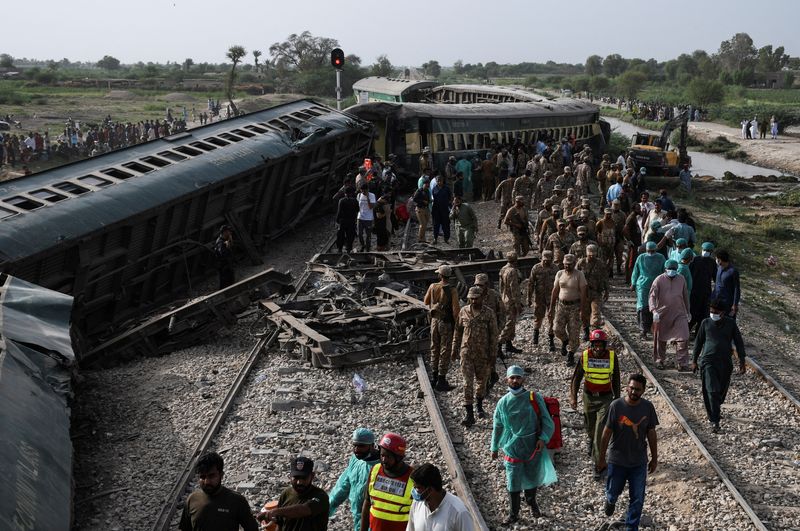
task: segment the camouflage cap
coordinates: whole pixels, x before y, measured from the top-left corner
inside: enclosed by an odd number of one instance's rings
[[[543,203],[544,207],[548,207],[553,205],[553,200],[550,198],[546,198]]]
[[[479,273],[475,275],[474,285],[478,286],[487,285],[488,285],[489,281],[489,276],[485,273]]]
[[[598,251],[598,246],[594,244],[591,244],[586,247],[586,252],[587,254],[596,255]]]
[[[553,251],[551,250],[546,250],[542,252],[542,259],[552,260],[553,258]]]
[[[517,261],[518,257],[516,252],[514,251],[509,251],[506,255],[507,261],[512,262],[513,262]]]
[[[523,195],[518,195],[514,197],[516,203],[517,202],[524,202],[524,198],[525,199]]]
[[[553,172],[550,170],[548,170],[544,172],[544,176],[547,177],[549,177],[553,175]]]
[[[474,286],[470,288],[468,292],[467,299],[478,299],[482,297],[483,295],[483,291],[478,287]]]
[[[585,233],[589,232],[586,226],[580,225],[582,226],[578,226],[576,230],[578,234]]]
[[[590,211],[587,209],[581,209],[579,212],[580,217],[584,217],[588,218]]]
[[[445,277],[448,277],[452,275],[452,268],[448,265],[442,265],[435,271],[439,274]]]
[[[565,254],[563,258],[563,263],[566,264],[573,264],[576,262],[576,258],[574,254]]]
[[[587,197],[583,197],[581,200],[581,204],[586,206],[590,205],[590,199]]]
[[[613,212],[614,211],[610,208],[605,208],[604,211],[605,214],[612,214]]]
[[[564,173],[571,173],[572,171],[572,170],[571,166],[565,166],[563,169]]]
[[[563,191],[563,186],[559,184],[560,185],[555,185],[553,190],[556,191]]]

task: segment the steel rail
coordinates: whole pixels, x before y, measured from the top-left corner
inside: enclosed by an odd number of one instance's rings
[[[456,452],[428,376],[423,357],[420,353],[417,357],[417,366],[416,371],[419,382],[434,430],[453,481],[453,485],[456,492],[469,511],[473,519],[473,528],[477,531],[490,531],[477,505],[458,456]]]
[[[656,388],[671,410],[684,430],[712,467],[750,519],[757,530],[762,531],[769,531],[727,475],[716,461],[691,427],[677,406],[670,398],[665,389],[621,333],[606,316],[605,322],[611,333],[620,339],[625,351],[631,356],[647,378]]]
[[[152,531],[169,531],[174,514],[183,494],[193,475],[198,459],[210,446],[233,405],[241,389],[259,358],[261,353],[272,346],[279,336],[280,329],[276,329],[269,334],[265,335],[259,339],[251,350],[228,391],[223,401],[217,409],[207,428],[169,494],[165,499],[164,503],[151,528]],[[309,278],[309,272],[308,268],[295,284],[295,290],[286,298],[291,299],[297,296],[298,291]],[[336,238],[335,233],[323,245],[323,252],[327,252],[334,244]]]
[[[765,380],[786,398],[791,403],[797,408],[800,409],[800,401],[788,390],[772,376],[753,358],[749,356],[746,356],[745,361],[746,365],[750,366],[761,378]]]

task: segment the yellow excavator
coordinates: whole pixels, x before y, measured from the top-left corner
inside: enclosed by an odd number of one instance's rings
[[[630,151],[637,168],[646,167],[649,175],[656,175],[677,176],[684,164],[691,166],[691,159],[688,155],[686,146],[688,127],[688,110],[683,112],[667,122],[664,126],[660,135],[656,134],[636,133],[632,136]],[[676,150],[670,149],[669,142],[671,132],[680,126],[679,143]]]

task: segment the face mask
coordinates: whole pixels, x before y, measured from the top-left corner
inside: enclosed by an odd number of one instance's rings
[[[722,314],[710,313],[710,318],[714,321],[718,321],[722,318]]]
[[[516,396],[524,392],[525,392],[525,390],[521,385],[519,388],[515,389],[509,386],[508,389],[509,392]]]
[[[711,252],[709,251],[702,251],[702,253],[701,253],[703,257],[709,257],[711,256]]]
[[[671,269],[666,271],[667,276],[671,278],[676,276],[678,274],[677,270],[671,270]]]
[[[411,492],[412,499],[416,501],[424,501],[425,499],[418,490],[414,487]]]

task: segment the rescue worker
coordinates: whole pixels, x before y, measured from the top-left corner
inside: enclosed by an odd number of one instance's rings
[[[351,440],[353,453],[350,457],[347,466],[340,476],[329,494],[329,518],[333,517],[337,509],[345,500],[349,500],[355,531],[360,530],[363,503],[366,492],[367,481],[372,466],[380,461],[380,454],[378,449],[375,445],[375,437],[372,431],[361,426],[353,432]]]
[[[457,235],[459,248],[471,248],[474,243],[474,238],[478,231],[478,219],[474,210],[470,204],[465,202],[462,197],[455,196],[453,200],[453,207],[450,214],[450,219],[457,222]]]
[[[515,339],[517,319],[522,310],[522,305],[521,286],[522,276],[517,266],[518,257],[516,253],[512,251],[506,254],[507,264],[500,270],[499,277],[499,288],[504,311],[505,321],[504,325],[499,337],[500,343],[505,345],[506,353],[519,353],[523,351],[513,346],[512,341]]]
[[[600,329],[594,329],[589,336],[590,348],[585,349],[578,360],[572,377],[570,389],[570,405],[573,409],[577,409],[577,402],[578,390],[583,379],[584,385],[582,398],[585,428],[589,439],[589,452],[593,462],[593,478],[599,481],[601,472],[597,467],[603,430],[606,422],[608,408],[613,400],[620,397],[621,388],[619,364],[614,351],[607,348],[608,338],[605,332]]]
[[[698,369],[698,357],[704,405],[714,433],[720,432],[720,413],[722,404],[725,400],[730,383],[733,366],[731,356],[731,343],[735,346],[739,362],[738,367],[739,374],[744,374],[746,354],[743,340],[736,321],[725,315],[727,307],[722,301],[716,299],[710,302],[710,315],[700,323],[694,346],[691,368],[696,373]]]
[[[602,317],[602,304],[608,300],[609,290],[608,274],[603,263],[597,257],[599,250],[596,245],[589,245],[586,250],[587,252],[586,257],[577,262],[576,268],[584,273],[587,284],[588,303],[590,307],[590,317],[588,321],[584,320],[583,324],[584,328],[584,340],[589,340],[589,327],[597,328],[602,327],[604,323]]]
[[[524,389],[524,371],[520,366],[514,365],[506,369],[508,392],[498,401],[494,412],[492,438],[490,447],[492,460],[497,459],[502,449],[506,476],[506,486],[509,496],[509,515],[503,523],[504,526],[512,525],[518,520],[521,506],[521,496],[523,492],[533,516],[539,518],[542,514],[536,500],[537,488],[557,482],[556,472],[546,445],[554,433],[555,425],[541,394]],[[538,415],[532,404],[535,399],[538,407]]]
[[[688,341],[689,337],[688,322],[690,311],[688,295],[684,278],[677,273],[678,263],[673,260],[667,260],[664,265],[664,273],[660,275],[654,280],[649,292],[649,308],[652,313],[654,325],[653,351],[657,369],[664,369],[664,360],[666,353],[667,343],[675,340],[677,352],[677,363],[679,372],[685,372],[689,371]]]
[[[694,260],[695,254],[691,248],[684,248],[681,253],[678,260],[678,273],[683,276],[686,282],[688,294],[691,300],[691,296],[693,284],[693,280],[690,268],[690,264]],[[689,306],[691,307],[691,301]]]
[[[516,175],[510,172],[506,179],[500,182],[500,183],[495,190],[494,195],[495,202],[501,202],[497,228],[500,229],[508,209],[512,206],[513,190]]]
[[[604,217],[596,223],[596,237],[601,249],[602,254],[601,258],[606,265],[609,272],[609,277],[613,277],[613,265],[616,243],[616,226],[612,217],[613,211],[610,207],[604,210]]]
[[[499,293],[491,287],[488,275],[484,273],[479,273],[475,275],[474,286],[480,288],[482,293],[482,304],[494,312],[497,330],[499,330],[504,323],[504,313],[502,302]],[[499,380],[499,376],[496,371],[496,361],[498,357],[504,358],[502,348],[498,340],[496,347],[489,345],[489,353],[491,357],[490,364],[490,370],[487,379],[486,388],[488,392],[495,383]]]
[[[508,226],[512,234],[514,251],[519,256],[526,256],[530,248],[531,244],[528,221],[528,214],[523,195],[516,195],[514,206],[508,209],[504,218],[503,223]]]
[[[533,195],[536,185],[532,177],[532,170],[524,170],[524,174],[516,179],[514,185],[512,193],[513,196],[522,196],[524,205],[526,209],[531,208]]]
[[[568,254],[562,259],[564,268],[557,273],[554,282],[548,315],[552,327],[555,319],[554,333],[561,342],[561,355],[567,357],[567,366],[574,366],[574,352],[579,348],[579,338],[581,322],[587,320],[587,304],[588,296],[586,279],[583,273],[575,269],[576,261],[574,255]]]
[[[568,252],[573,242],[571,234],[567,230],[567,222],[561,219],[557,221],[557,231],[549,236],[543,247],[544,250],[551,250],[553,253],[554,259],[556,263],[560,263]]]
[[[553,251],[546,250],[541,253],[541,261],[533,266],[529,278],[527,297],[528,305],[533,307],[534,319],[533,344],[538,346],[541,325],[548,310],[555,277],[558,269],[553,262]],[[552,323],[548,321],[547,331],[549,339],[549,349],[551,353],[555,351],[554,337]]]
[[[581,225],[576,229],[577,240],[571,244],[568,253],[575,255],[577,260],[580,260],[586,256],[586,248],[590,245],[598,246],[596,242],[588,238],[588,231],[587,226]]]
[[[638,320],[640,327],[640,332],[642,339],[647,339],[647,333],[651,331],[653,318],[649,304],[649,297],[650,289],[654,280],[663,270],[665,259],[663,255],[657,252],[657,244],[651,241],[646,243],[645,248],[646,252],[638,256],[634,266],[631,278],[631,289],[636,291],[637,299],[637,308]]]
[[[475,423],[475,413],[472,402],[477,401],[477,412],[479,418],[484,418],[483,402],[486,388],[485,382],[493,349],[498,337],[495,314],[487,307],[483,306],[483,294],[481,289],[473,286],[468,293],[468,305],[461,309],[456,325],[453,342],[453,348],[454,356],[461,358],[462,373],[464,377],[464,402],[466,413],[462,425],[469,427]]]
[[[380,462],[372,466],[365,488],[367,493],[362,506],[360,531],[405,531],[409,518],[409,513],[413,500],[411,493],[415,483],[410,477],[413,468],[404,461],[407,447],[406,439],[396,433],[388,432],[380,440],[378,444],[380,451]],[[368,518],[362,517],[369,514]]]
[[[453,327],[460,311],[458,292],[454,286],[450,285],[449,279],[452,275],[452,268],[447,265],[442,265],[437,270],[439,281],[430,285],[426,293],[423,302],[429,307],[431,320],[431,368],[433,372],[433,380],[436,390],[445,392],[454,388],[448,384],[446,378],[452,353],[451,349],[453,334]]]

